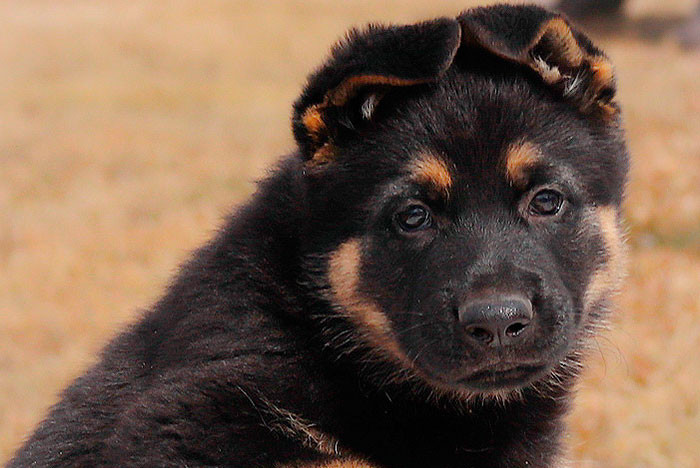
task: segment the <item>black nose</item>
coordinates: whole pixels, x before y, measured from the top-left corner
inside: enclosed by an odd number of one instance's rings
[[[465,301],[458,310],[458,318],[469,338],[475,341],[493,346],[509,345],[514,344],[524,336],[533,316],[532,302],[523,296],[515,295],[494,295]]]

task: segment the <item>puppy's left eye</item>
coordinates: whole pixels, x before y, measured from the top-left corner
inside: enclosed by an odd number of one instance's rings
[[[564,198],[562,194],[552,189],[544,189],[535,194],[530,201],[528,208],[529,214],[537,216],[554,216],[560,211],[563,204]]]
[[[430,212],[427,207],[420,205],[412,205],[396,214],[396,222],[403,231],[408,232],[414,232],[429,227],[431,223],[431,217]]]

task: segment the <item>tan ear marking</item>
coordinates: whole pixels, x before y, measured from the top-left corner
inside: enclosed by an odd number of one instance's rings
[[[411,174],[414,180],[419,183],[428,185],[435,190],[447,198],[449,198],[449,192],[453,182],[452,174],[447,165],[442,159],[428,153],[423,153],[411,164]]]
[[[612,85],[614,80],[614,70],[612,65],[608,59],[604,57],[591,57],[590,67],[593,75],[593,80],[596,90],[599,91]]]
[[[542,158],[541,151],[534,143],[527,141],[519,141],[512,144],[507,148],[505,158],[506,176],[509,181],[514,185],[520,186],[525,184],[527,180],[528,171]]]
[[[326,126],[322,116],[320,105],[313,105],[304,111],[302,118],[302,122],[311,137],[316,141]]]
[[[559,17],[555,17],[543,24],[531,45],[527,50],[531,50],[537,47],[544,39],[552,42],[552,47],[551,52],[559,52],[559,57],[565,60],[567,65],[571,67],[576,67],[580,66],[584,58],[584,53],[574,36],[571,29],[563,18]]]
[[[371,299],[363,296],[358,289],[360,281],[361,253],[360,241],[356,239],[349,239],[330,255],[328,275],[332,296],[332,301],[341,307],[371,346],[378,351],[387,353],[402,364],[411,366],[411,364],[393,337],[390,322],[377,304]]]
[[[323,135],[327,127],[326,123],[323,118],[323,114],[324,110],[331,106],[341,106],[356,95],[358,89],[368,85],[381,85],[404,86],[419,84],[431,80],[405,79],[389,76],[375,75],[360,75],[347,78],[339,85],[327,93],[322,102],[308,107],[301,115],[301,121],[314,143],[319,144],[324,140]],[[312,158],[322,163],[330,162],[330,153],[328,148],[321,147]]]
[[[335,148],[330,142],[326,142],[314,153],[312,157],[307,163],[311,166],[321,166],[330,163],[334,159],[335,155]]]
[[[336,106],[341,106],[356,95],[357,90],[365,86],[376,85],[407,86],[423,83],[432,80],[407,79],[389,76],[377,75],[359,75],[346,78],[340,85],[328,92],[324,100],[324,105],[330,104]]]

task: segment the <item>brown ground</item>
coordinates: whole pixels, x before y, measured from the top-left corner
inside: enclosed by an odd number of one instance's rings
[[[155,299],[187,252],[209,237],[225,212],[251,192],[252,183],[276,157],[292,148],[288,119],[291,104],[305,76],[347,26],[373,20],[405,22],[440,14],[454,14],[474,1],[297,2],[255,1],[10,0],[0,3],[0,355],[0,460],[5,460],[56,399],[58,391],[86,368],[109,337]],[[593,355],[572,419],[570,447],[580,467],[700,467],[700,55],[681,51],[672,40],[663,37],[652,40],[641,30],[601,39],[618,66],[621,100],[625,107],[634,162],[626,212],[630,234],[630,274],[613,331],[599,340],[600,355]],[[692,1],[630,0],[630,14],[679,15],[693,8]]]

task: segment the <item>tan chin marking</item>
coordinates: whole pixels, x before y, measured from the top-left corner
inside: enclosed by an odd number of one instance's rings
[[[449,198],[449,193],[453,183],[452,175],[447,164],[442,159],[430,154],[426,153],[420,155],[412,164],[410,171],[413,179],[420,184],[428,185],[432,189],[436,191],[446,198]]]
[[[598,226],[604,241],[607,257],[607,261],[600,265],[591,277],[584,296],[584,312],[587,316],[594,305],[617,291],[621,282],[624,270],[625,257],[624,246],[615,208],[611,206],[597,208],[596,213]]]
[[[541,158],[541,151],[534,143],[527,141],[520,141],[510,145],[506,151],[505,162],[506,160],[506,175],[508,179],[513,185],[520,186],[526,185],[528,173],[528,170],[534,166]]]
[[[374,301],[362,295],[358,289],[360,281],[361,249],[359,239],[350,239],[330,255],[328,275],[332,293],[332,299],[341,309],[361,332],[364,339],[374,348],[387,353],[404,364],[410,363],[391,333],[391,326],[387,318]]]

